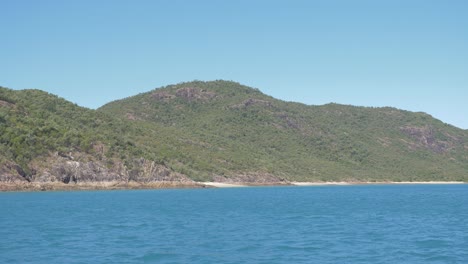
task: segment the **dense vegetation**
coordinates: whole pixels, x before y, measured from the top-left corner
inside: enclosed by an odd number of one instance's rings
[[[240,181],[262,179],[310,180],[330,181],[341,180],[356,181],[409,180],[468,180],[468,132],[443,123],[424,113],[414,113],[391,108],[370,108],[331,104],[320,106],[312,106],[281,101],[263,94],[259,91],[236,83],[223,81],[205,82],[196,81],[165,87],[110,103],[97,110],[85,109],[52,95],[36,90],[14,91],[0,87],[0,164],[9,161],[15,162],[28,173],[29,164],[34,160],[54,152],[83,152],[96,159],[101,155],[122,160],[131,165],[131,160],[140,157],[156,161],[172,170],[186,175],[197,180],[219,180],[230,178]]]
[[[145,139],[145,133],[136,139],[156,148],[163,143],[168,149],[177,148],[170,154],[161,150],[158,155],[168,161],[177,160],[181,170],[194,177],[208,179],[213,175],[223,175],[230,177],[241,174],[271,175],[296,180],[431,180],[466,179],[468,170],[467,147],[467,132],[441,122],[424,113],[414,113],[391,108],[369,108],[330,104],[322,106],[311,106],[281,101],[265,95],[259,91],[233,82],[216,81],[212,82],[192,82],[169,86],[105,105],[99,110],[126,119],[131,119],[137,125],[160,132],[151,139]]]
[[[54,153],[64,156],[74,153],[85,153],[86,159],[103,159],[102,155],[109,157],[116,157],[129,161],[137,157],[156,158],[134,143],[131,138],[139,130],[124,120],[112,118],[103,113],[81,107],[55,96],[39,90],[31,90],[15,91],[0,87],[0,165],[10,160],[19,165],[26,175],[31,174],[30,163],[35,159],[48,156]]]

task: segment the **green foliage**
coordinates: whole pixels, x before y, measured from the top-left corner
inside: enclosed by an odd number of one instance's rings
[[[27,169],[27,164],[35,158],[55,152],[83,152],[94,155],[93,145],[102,144],[111,149],[109,156],[137,157],[140,151],[131,140],[127,140],[128,144],[119,146],[125,133],[132,133],[132,129],[125,121],[112,118],[103,113],[80,107],[55,96],[38,90],[13,91],[5,88],[0,88],[0,100],[10,104],[0,104],[0,150],[4,160],[11,160],[21,165],[22,169]]]
[[[234,176],[240,173],[268,173],[294,180],[399,180],[411,178],[425,180],[467,177],[467,136],[467,132],[445,124],[423,113],[414,113],[393,108],[370,108],[331,104],[320,106],[309,106],[297,103],[284,102],[262,94],[259,90],[226,81],[202,82],[196,81],[161,88],[103,106],[99,111],[126,119],[130,115],[136,119],[133,123],[147,132],[137,136],[134,141],[143,142],[153,153],[164,147],[164,159],[171,163],[175,160],[191,173],[198,175],[217,175]],[[437,151],[437,144],[447,146],[443,151]],[[436,143],[427,145],[427,136]],[[414,136],[406,130],[416,129]]]
[[[50,94],[36,90],[14,91],[0,87],[0,160],[11,160],[26,168],[30,161],[53,152],[84,152],[97,157],[96,145],[104,145],[106,157],[124,160],[127,166],[131,168],[133,159],[143,157],[165,165],[169,168],[197,180],[209,180],[214,176],[234,177],[241,174],[267,174],[291,180],[313,181],[350,180],[372,181],[393,180],[468,180],[468,132],[443,123],[423,113],[414,113],[391,108],[370,108],[331,104],[320,106],[309,106],[297,103],[284,102],[263,94],[259,91],[233,82],[220,81],[208,82],[195,81],[165,87],[110,103],[97,110],[83,108]]]

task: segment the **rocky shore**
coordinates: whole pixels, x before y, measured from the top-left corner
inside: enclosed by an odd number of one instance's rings
[[[105,190],[138,189],[185,188],[202,188],[246,186],[289,185],[288,181],[263,173],[238,174],[234,177],[228,178],[214,175],[212,182],[197,182],[185,175],[175,172],[163,164],[141,158],[132,160],[126,164],[123,160],[107,158],[103,156],[98,158],[85,153],[63,153],[55,152],[47,156],[36,159],[29,163],[27,167],[22,167],[13,162],[6,162],[0,163],[0,191],[51,191],[84,190]],[[27,168],[27,172],[22,168]]]
[[[4,182],[0,182],[0,192],[17,191],[66,191],[89,190],[120,190],[143,189],[155,189],[178,188],[202,188],[207,186],[193,182],[179,182],[171,181],[149,182],[144,183],[140,182],[123,182],[111,181],[109,182],[83,182],[66,184],[61,182],[14,182],[8,183]]]

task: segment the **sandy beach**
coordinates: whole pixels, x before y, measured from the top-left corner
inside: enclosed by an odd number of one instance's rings
[[[225,188],[242,187],[248,187],[248,185],[243,184],[239,183],[233,184],[229,183],[215,182],[201,182],[198,184],[201,184],[207,186],[219,188]]]
[[[419,181],[415,182],[409,181],[404,181],[402,182],[291,182],[291,185],[300,186],[313,186],[334,185],[391,185],[396,184],[394,185],[402,184],[400,185],[409,184],[435,184],[433,185],[442,184],[466,184],[465,182],[457,181]]]
[[[401,182],[347,182],[341,181],[339,182],[291,182],[284,184],[268,184],[236,183],[211,182],[198,182],[198,184],[211,187],[218,188],[246,187],[259,186],[334,186],[357,185],[391,185],[396,184],[394,185],[402,184],[400,185],[409,184],[435,184],[433,185],[442,184],[465,184],[465,182],[455,181],[425,181],[411,182],[407,181]]]
[[[465,184],[465,182],[457,181],[420,181],[414,182],[408,181],[405,181],[401,182],[291,182],[291,185],[300,186],[313,186],[334,185],[384,185],[413,184]]]

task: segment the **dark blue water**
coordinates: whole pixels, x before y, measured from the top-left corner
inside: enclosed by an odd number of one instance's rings
[[[312,187],[276,187],[220,189],[151,190],[145,191],[51,192],[35,193],[0,193],[0,263],[374,263],[468,263],[468,185],[401,185],[395,186],[334,186]]]

